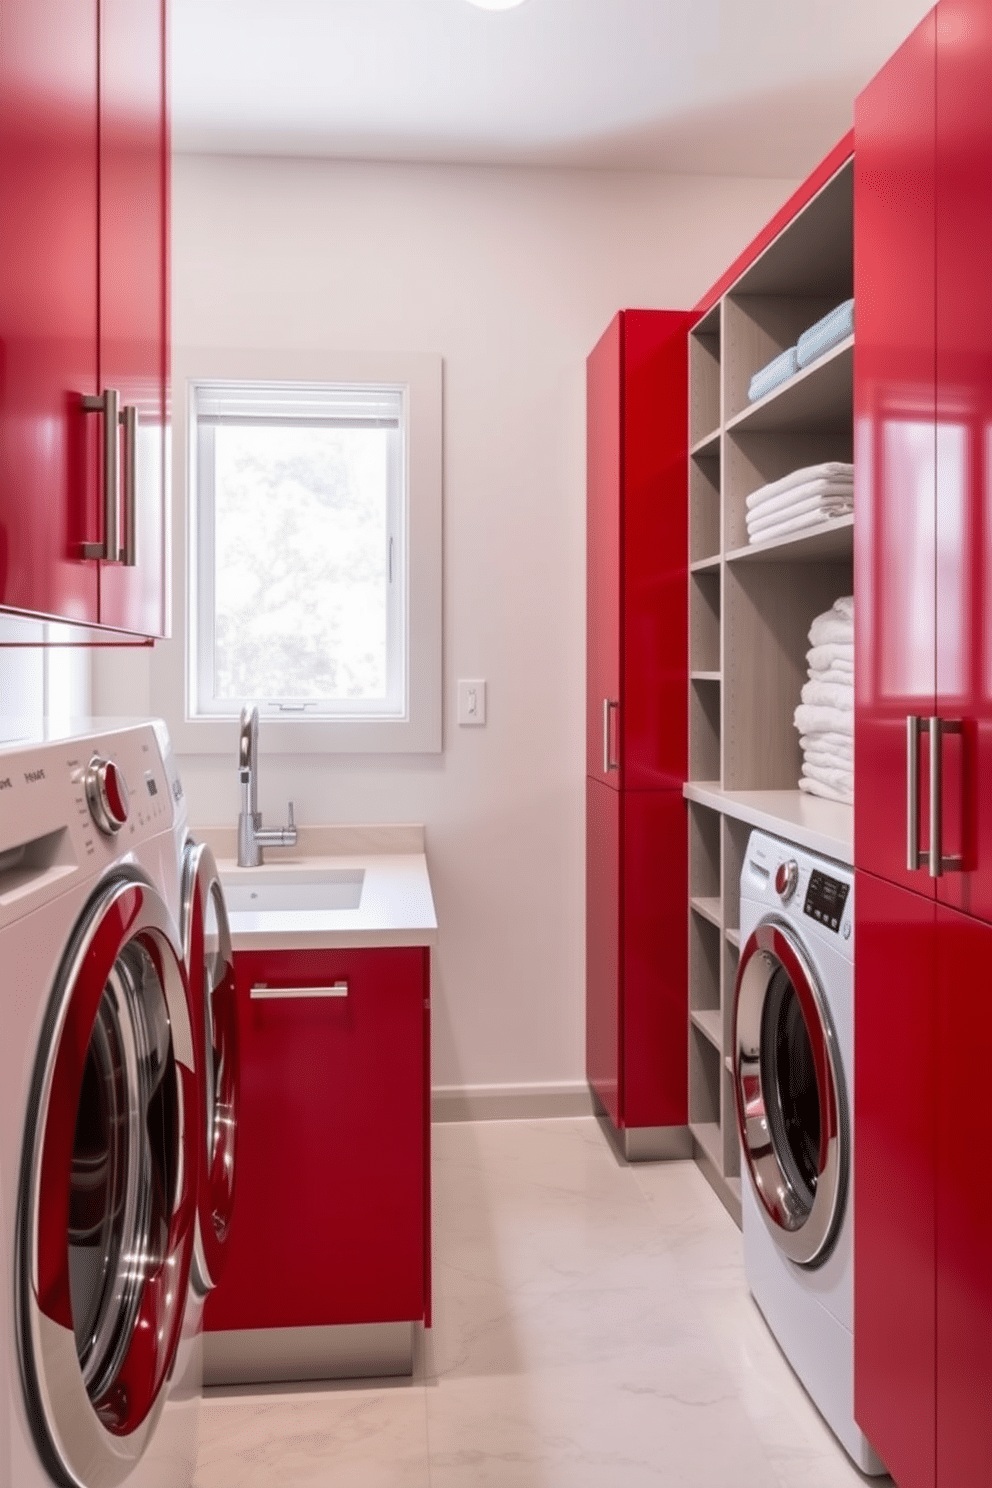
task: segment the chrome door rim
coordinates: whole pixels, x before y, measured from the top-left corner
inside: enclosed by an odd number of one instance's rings
[[[39,1451],[56,1480],[92,1488],[117,1488],[141,1461],[157,1426],[182,1329],[193,1245],[195,1190],[200,1129],[188,991],[174,924],[158,892],[137,873],[121,869],[100,885],[81,916],[62,961],[46,1015],[35,1068],[22,1162],[16,1261],[18,1337],[22,1378]],[[76,1336],[69,1263],[70,1172],[90,1038],[119,962],[132,949],[150,960],[165,1003],[164,1031],[170,1096],[174,1103],[174,1170],[162,1213],[161,1254],[123,1257],[124,1264],[141,1272],[138,1297],[127,1299],[130,1320],[120,1313],[114,1346],[87,1375]],[[140,1042],[157,1031],[149,1023],[135,1034]],[[129,1389],[130,1376],[144,1387]]]
[[[738,1131],[745,1170],[764,1222],[780,1249],[797,1264],[811,1266],[824,1260],[840,1222],[846,1193],[849,1148],[846,1107],[836,1035],[818,979],[791,928],[783,921],[772,918],[760,922],[742,949],[735,988],[734,1015],[734,1084]],[[810,1045],[818,1095],[820,1128],[815,1191],[810,1205],[776,1148],[762,1072],[762,1019],[771,983],[778,969],[785,971],[798,1000]]]
[[[235,1183],[238,1091],[237,1019],[232,947],[229,924],[216,862],[209,846],[189,839],[184,847],[182,885],[182,919],[183,957],[194,1003],[194,1019],[199,1047],[197,1065],[202,1072],[204,1107],[204,1139],[200,1175],[193,1273],[198,1290],[203,1294],[215,1287],[222,1273],[229,1235]],[[224,968],[215,980],[207,974],[204,940],[204,906],[213,898],[216,913],[218,944],[215,961]],[[221,1027],[220,1069],[215,1068],[215,1030]]]

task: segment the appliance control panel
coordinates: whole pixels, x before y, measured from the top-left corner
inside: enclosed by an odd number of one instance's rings
[[[813,870],[810,874],[803,910],[805,914],[830,930],[838,932],[844,917],[844,910],[850,888],[848,883],[832,877],[819,870]]]
[[[0,748],[0,926],[30,911],[42,896],[67,890],[77,877],[95,875],[146,841],[173,829],[175,807],[159,739],[151,723],[139,722],[54,740],[20,742]]]

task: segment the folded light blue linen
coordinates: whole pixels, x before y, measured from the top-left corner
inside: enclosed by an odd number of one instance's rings
[[[852,334],[854,330],[854,298],[836,307],[800,335],[797,344],[797,362],[800,369],[807,366]]]
[[[753,375],[750,381],[748,392],[748,402],[755,402],[795,374],[798,369],[797,348],[793,346],[777,356]]]

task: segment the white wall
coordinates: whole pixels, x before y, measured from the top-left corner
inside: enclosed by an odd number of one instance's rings
[[[260,804],[266,819],[281,821],[290,795],[300,822],[423,821],[441,930],[434,979],[434,1083],[443,1086],[581,1085],[584,1069],[584,357],[621,306],[690,307],[787,196],[792,183],[623,173],[345,164],[189,157],[175,164],[173,207],[173,334],[177,343],[378,348],[441,352],[445,370],[445,751],[439,758],[291,758],[265,755],[263,724]],[[233,726],[231,758],[180,758],[194,824],[234,823],[238,809]],[[156,710],[146,653],[98,657],[95,706],[105,711]],[[461,675],[489,680],[489,723],[483,730],[454,725],[454,680]]]

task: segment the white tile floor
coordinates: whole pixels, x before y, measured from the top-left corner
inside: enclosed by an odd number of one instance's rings
[[[593,1118],[571,1120],[439,1125],[434,1128],[435,1326],[424,1338],[413,1380],[210,1394],[204,1404],[196,1488],[526,1488],[847,1488],[868,1482],[849,1464],[779,1353],[745,1288],[739,1233],[692,1163],[620,1165]]]

